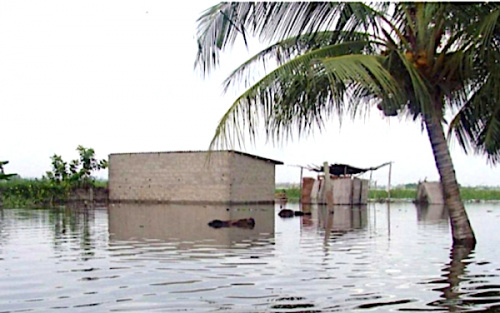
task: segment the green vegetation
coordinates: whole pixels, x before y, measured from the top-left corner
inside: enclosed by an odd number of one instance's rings
[[[396,199],[416,199],[417,191],[417,189],[399,188],[393,188],[395,189],[391,189],[390,194],[391,194],[391,198]],[[387,190],[375,189],[371,189],[369,192],[369,196],[368,196],[370,200],[381,200],[386,199],[388,198],[388,194]]]
[[[91,148],[86,148],[80,145],[76,148],[79,153],[79,159],[75,159],[68,163],[62,160],[61,156],[55,155],[51,156],[53,170],[46,172],[46,178],[54,184],[65,185],[69,187],[77,187],[75,186],[83,187],[92,186],[95,181],[95,179],[91,176],[92,172],[107,168],[108,164],[106,160],[99,160],[95,159],[95,151]]]
[[[288,188],[279,188],[275,190],[275,195],[279,196],[285,194],[287,199],[290,201],[299,201],[301,194],[299,187],[290,187]]]
[[[462,197],[464,201],[482,200],[487,201],[500,201],[500,187],[495,188],[479,187],[461,187],[460,190]],[[397,187],[391,190],[391,199],[400,199],[415,200],[417,193],[416,184],[408,184],[403,187]],[[289,201],[298,201],[300,198],[300,191],[298,187],[292,187],[288,188],[280,188],[276,189],[276,194],[285,193]],[[370,189],[368,197],[370,201],[382,201],[388,199],[388,192],[384,189]],[[415,188],[410,188],[407,186],[415,186]]]
[[[463,200],[500,200],[500,188],[490,188],[470,187],[463,187],[459,190],[461,191],[461,195]]]
[[[51,156],[52,164],[52,170],[47,172],[41,179],[23,179],[10,177],[11,179],[7,181],[0,181],[0,200],[3,200],[3,206],[8,207],[35,207],[50,206],[56,203],[63,202],[67,200],[72,189],[79,188],[100,188],[107,187],[107,181],[96,180],[92,175],[93,172],[107,168],[107,160],[96,160],[94,149],[78,146],[79,158],[67,163],[60,156],[56,155]]]
[[[3,198],[3,206],[11,208],[16,207],[40,207],[52,205],[57,202],[67,197],[70,189],[63,185],[54,183],[46,179],[14,179],[6,182],[0,182],[0,193]]]

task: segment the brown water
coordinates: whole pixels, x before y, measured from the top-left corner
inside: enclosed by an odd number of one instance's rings
[[[390,311],[453,312],[487,312],[500,311],[500,255],[498,229],[500,218],[500,204],[468,204],[467,209],[478,239],[478,244],[474,251],[452,250],[446,211],[442,207],[418,208],[412,204],[372,204],[363,208],[327,207],[304,207],[313,215],[286,219],[278,217],[279,206],[214,206],[114,205],[109,208],[43,210],[9,209],[0,210],[0,312],[310,312],[386,312]],[[238,219],[248,217],[255,218],[255,228],[211,228],[206,224],[213,219]],[[288,204],[286,208],[299,209],[297,205]]]

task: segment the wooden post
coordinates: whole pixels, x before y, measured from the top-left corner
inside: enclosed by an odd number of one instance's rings
[[[390,242],[391,234],[391,225],[390,208],[390,202],[387,202],[387,217],[388,233],[388,238]]]
[[[300,188],[299,203],[302,203],[303,182],[303,168],[301,165],[300,169],[301,167],[300,176]]]
[[[392,162],[390,162],[389,166],[388,183],[387,189],[388,195],[388,200],[390,203],[391,197],[390,191],[391,189],[391,178],[392,166]]]
[[[323,197],[324,203],[328,204],[328,190],[330,186],[330,178],[329,167],[328,162],[325,161],[323,165],[324,173],[324,184],[323,188],[324,192],[323,193]]]

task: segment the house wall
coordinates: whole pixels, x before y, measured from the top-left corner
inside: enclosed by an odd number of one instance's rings
[[[315,180],[311,178],[306,177],[303,178],[302,203],[328,203],[336,205],[351,205],[366,204],[368,199],[369,184],[367,180],[356,178],[344,178],[330,179],[329,186],[326,191],[326,200],[324,194],[325,183],[319,180]],[[309,187],[312,183],[312,188]]]
[[[228,151],[214,151],[208,160],[206,152],[174,152],[150,153],[112,154],[109,158],[109,192],[111,201],[149,201],[186,203],[199,202],[230,203],[253,202],[273,202],[275,181],[274,174],[275,163]]]
[[[234,153],[231,153],[229,160],[230,160],[231,175],[230,188],[230,199],[234,202],[268,202],[274,200],[275,186],[275,163],[269,162]]]
[[[444,204],[445,202],[442,189],[442,186],[440,182],[420,182],[417,189],[417,197],[416,201],[420,203],[435,204]]]
[[[216,153],[212,155],[209,162],[207,162],[206,153],[193,153],[145,153],[123,154],[112,154],[109,158],[109,189],[111,201],[123,200],[173,202],[194,202],[203,200],[209,202],[225,202],[229,197],[229,165],[227,155]]]

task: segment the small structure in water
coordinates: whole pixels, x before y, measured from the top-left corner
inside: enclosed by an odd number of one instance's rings
[[[342,164],[333,164],[329,165],[326,161],[323,166],[310,166],[305,168],[312,171],[323,173],[323,175],[318,175],[317,179],[306,177],[302,178],[301,195],[301,202],[305,204],[323,204],[346,205],[360,205],[367,204],[369,187],[369,180],[356,177],[354,175],[376,170],[392,163],[385,163],[379,166],[364,169]]]
[[[417,196],[415,202],[419,203],[430,204],[443,204],[445,203],[444,199],[442,186],[440,182],[429,182],[423,181],[425,182],[419,182],[417,190]]]
[[[252,218],[243,218],[245,219],[231,220],[218,220],[218,219],[210,221],[208,224],[210,227],[215,228],[235,227],[253,229],[255,226],[255,220]]]

